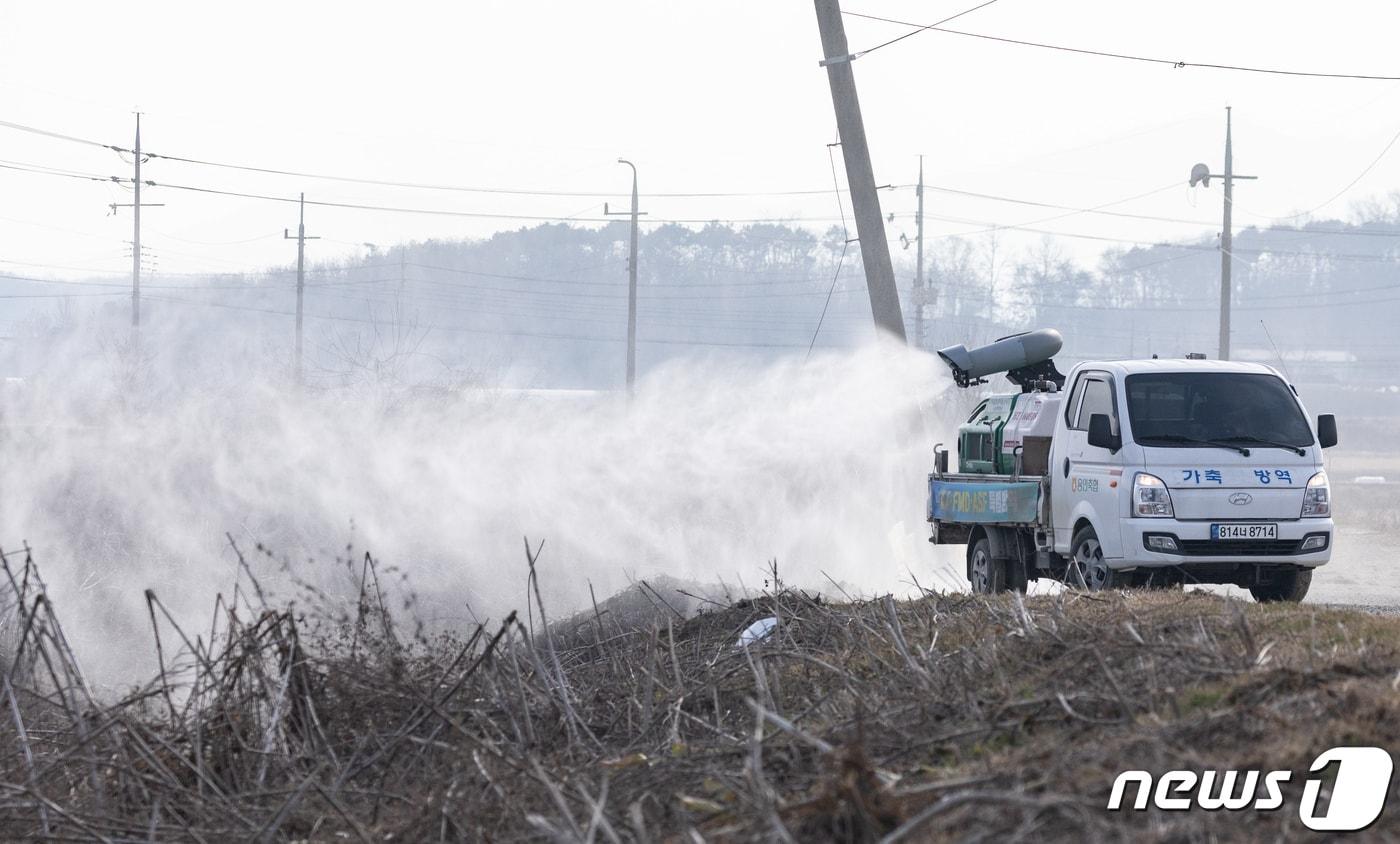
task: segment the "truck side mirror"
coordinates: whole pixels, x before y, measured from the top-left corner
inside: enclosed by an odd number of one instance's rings
[[[1113,434],[1110,418],[1107,414],[1095,413],[1090,416],[1088,430],[1088,444],[1095,447],[1108,449],[1114,452],[1118,451],[1122,446],[1121,435]]]
[[[1317,432],[1320,448],[1329,448],[1338,444],[1338,438],[1335,415],[1331,414],[1319,414],[1317,421]]]

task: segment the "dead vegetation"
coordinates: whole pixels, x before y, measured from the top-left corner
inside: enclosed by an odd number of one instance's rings
[[[524,617],[514,614],[447,638],[427,639],[399,625],[384,604],[372,560],[361,562],[359,597],[344,611],[322,596],[279,607],[252,581],[218,605],[210,628],[181,630],[148,591],[159,676],[118,700],[99,700],[88,687],[28,554],[4,558],[9,609],[0,737],[0,838],[99,841],[355,840],[363,841],[932,840],[1272,840],[1304,831],[1297,819],[1298,774],[1281,812],[1105,812],[1111,782],[1125,768],[1306,769],[1316,754],[1337,744],[1397,744],[1400,620],[1304,607],[1258,606],[1182,591],[1000,599],[929,593],[915,601],[827,599],[781,588],[733,604],[646,583],[551,626],[535,580],[537,554],[526,549],[535,602]],[[778,621],[762,642],[736,648],[742,630],[768,616]],[[1393,837],[1393,811],[1369,833]]]

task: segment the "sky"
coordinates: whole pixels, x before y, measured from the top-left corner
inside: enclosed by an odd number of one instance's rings
[[[851,212],[832,192],[773,196],[771,192],[830,190],[836,129],[813,7],[805,2],[514,1],[404,2],[245,2],[213,12],[207,3],[9,3],[0,5],[0,120],[129,148],[139,108],[146,152],[269,168],[438,185],[597,195],[518,195],[400,188],[251,173],[152,158],[142,179],[226,191],[498,216],[427,215],[311,206],[306,217],[311,260],[347,257],[413,239],[477,237],[533,223],[508,216],[593,220],[626,204],[631,174],[616,158],[636,162],[649,226],[667,220],[784,219],[823,229]],[[1400,151],[1377,158],[1400,131],[1400,82],[1297,77],[1123,61],[926,31],[860,57],[854,66],[878,183],[908,186],[923,154],[928,185],[1050,204],[1170,218],[1146,220],[1056,210],[928,190],[926,235],[931,239],[1003,225],[1067,234],[1061,244],[1081,261],[1133,243],[1213,237],[1219,228],[1220,187],[1187,189],[1191,164],[1222,166],[1225,106],[1234,107],[1236,171],[1260,177],[1236,187],[1236,226],[1348,215],[1353,203],[1400,187]],[[1321,72],[1400,76],[1393,40],[1400,14],[1394,4],[1270,2],[1139,4],[1093,0],[999,0],[948,24],[966,31],[1082,48],[1178,60]],[[59,276],[129,272],[130,209],[109,209],[132,198],[120,185],[0,169],[0,270]],[[143,244],[157,273],[239,272],[294,261],[295,204],[161,188],[147,190]],[[0,127],[0,162],[130,177],[130,161],[108,150]],[[844,10],[928,24],[976,5],[974,1],[847,0]],[[902,186],[882,194],[891,241],[914,234],[914,191]],[[909,27],[846,16],[849,44],[860,51],[910,31]],[[1040,233],[1003,229],[1009,250],[1029,249]],[[676,192],[770,195],[703,197],[648,196]]]

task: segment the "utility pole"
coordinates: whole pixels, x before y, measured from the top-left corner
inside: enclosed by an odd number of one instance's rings
[[[881,213],[880,204],[855,85],[852,63],[857,56],[850,54],[838,0],[815,0],[815,9],[825,57],[819,64],[827,69],[847,177],[874,320],[877,327],[905,342],[906,333]]]
[[[110,207],[114,215],[119,207],[129,207],[133,209],[134,230],[133,235],[132,298],[132,322],[133,332],[140,329],[140,280],[142,253],[141,240],[141,208],[146,207],[161,207],[163,203],[142,203],[141,198],[142,181],[141,176],[141,166],[143,162],[141,148],[140,121],[141,113],[137,111],[134,150],[134,176],[133,181],[134,195],[132,203],[112,203]]]
[[[1210,178],[1222,178],[1224,185],[1224,197],[1223,226],[1221,236],[1221,284],[1218,353],[1219,360],[1230,360],[1230,330],[1232,287],[1231,273],[1233,260],[1232,229],[1233,182],[1237,179],[1254,180],[1259,177],[1238,175],[1233,172],[1231,107],[1227,106],[1227,130],[1226,134],[1223,175],[1211,174],[1207,165],[1199,163],[1193,167],[1190,182],[1191,187],[1199,182],[1208,188]]]
[[[919,177],[917,189],[916,244],[916,271],[914,297],[916,311],[915,326],[915,347],[919,349],[925,348],[926,339],[925,332],[925,307],[928,303],[928,292],[924,277],[924,186],[923,155],[919,155]]]
[[[647,213],[639,211],[638,179],[636,166],[628,160],[618,158],[618,163],[628,165],[632,170],[633,177],[630,212],[610,212],[607,203],[604,204],[604,215],[622,215],[626,213],[631,216],[630,245],[628,268],[629,279],[626,366],[626,388],[629,395],[633,392],[636,372],[636,334],[639,216]]]
[[[1221,288],[1218,347],[1220,360],[1227,362],[1230,358],[1230,326],[1232,291],[1232,282],[1231,273],[1233,257],[1232,248],[1232,191],[1234,179],[1232,153],[1231,108],[1227,106],[1227,128],[1224,158],[1224,198],[1223,225],[1221,239]]]
[[[319,237],[309,237],[305,234],[304,217],[304,208],[305,200],[304,192],[300,194],[299,207],[299,223],[297,239],[297,267],[295,329],[295,353],[294,376],[298,386],[303,385],[303,310],[304,288],[304,257],[305,241],[309,239],[319,239]],[[284,239],[293,239],[288,230],[284,228]]]

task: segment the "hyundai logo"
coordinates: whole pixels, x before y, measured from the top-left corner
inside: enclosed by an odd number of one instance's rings
[[[1253,498],[1251,494],[1244,492],[1238,492],[1231,495],[1228,500],[1232,504],[1241,506],[1250,504],[1252,502]]]

